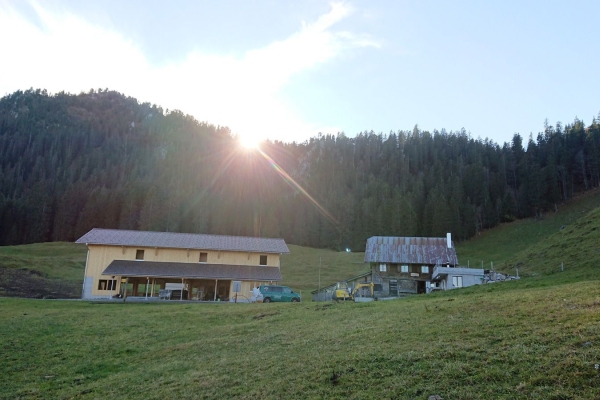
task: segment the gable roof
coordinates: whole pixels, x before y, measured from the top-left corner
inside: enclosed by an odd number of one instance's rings
[[[403,263],[410,264],[445,264],[458,265],[458,261],[453,241],[451,242],[452,248],[447,248],[447,238],[409,237],[388,237],[374,236],[367,240],[365,252],[365,262]]]
[[[142,231],[108,229],[94,228],[76,241],[76,243],[127,246],[168,248],[237,251],[263,253],[272,253],[289,254],[289,249],[283,239],[201,234]]]
[[[128,260],[113,260],[101,274],[108,275],[134,277],[150,277],[202,279],[214,279],[268,281],[281,281],[282,279],[280,268],[276,267],[215,264],[195,263],[163,262]]]

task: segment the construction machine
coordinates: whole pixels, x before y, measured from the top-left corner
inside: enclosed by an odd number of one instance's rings
[[[374,286],[373,282],[365,283],[357,283],[353,288],[349,287],[346,282],[338,282],[332,294],[332,300],[337,301],[342,300],[361,301],[356,299],[366,299],[362,301],[370,301],[373,300],[374,294]],[[370,292],[370,297],[366,298],[358,297],[355,296],[360,288],[369,288]]]

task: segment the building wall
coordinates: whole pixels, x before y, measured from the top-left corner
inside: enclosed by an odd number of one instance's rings
[[[182,262],[199,263],[201,253],[207,253],[207,263],[214,264],[249,265],[260,265],[260,255],[267,255],[267,267],[280,267],[280,255],[271,253],[257,253],[207,250],[142,247],[114,246],[89,244],[84,283],[83,298],[104,298],[109,297],[113,294],[119,293],[120,287],[120,277],[115,277],[117,286],[115,290],[98,290],[99,280],[112,280],[111,276],[102,275],[102,273],[113,260],[135,260],[137,250],[144,250],[144,261]],[[251,282],[242,282],[242,291],[246,293],[251,290]]]
[[[403,264],[381,263],[372,263],[371,268],[373,275],[373,282],[379,285],[380,290],[376,290],[376,296],[385,297],[403,296],[413,294],[418,294],[420,285],[422,291],[426,291],[427,283],[431,281],[434,265],[422,264]],[[423,273],[421,267],[426,266],[430,269],[427,273]],[[408,272],[402,272],[402,265],[408,265]],[[381,264],[385,265],[385,271],[381,271]],[[396,290],[393,289],[395,280]]]
[[[483,269],[470,269],[467,273],[459,270],[465,270],[462,268],[457,268],[456,271],[450,271],[444,280],[443,278],[443,284],[445,289],[454,289],[453,282],[453,277],[458,276],[462,277],[462,287],[467,287],[469,286],[481,284],[483,280]]]

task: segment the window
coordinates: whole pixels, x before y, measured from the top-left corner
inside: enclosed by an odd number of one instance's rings
[[[409,271],[409,266],[407,265],[400,265],[402,266],[398,266],[398,271],[402,273],[408,273]]]
[[[116,286],[117,282],[116,280],[99,280],[98,289],[99,290],[116,290]]]
[[[267,255],[260,255],[260,260],[259,265],[267,265]]]
[[[453,287],[463,287],[463,283],[462,276],[454,276],[453,275],[452,280]]]
[[[138,249],[137,251],[136,249],[136,260],[143,260],[144,258],[144,250],[142,250]]]
[[[201,252],[199,258],[199,262],[207,262],[207,253],[205,252]]]
[[[429,272],[429,266],[421,266],[421,273],[426,274],[430,273]]]
[[[381,272],[385,272],[387,271],[386,264],[382,263],[381,265],[380,263],[379,270]]]

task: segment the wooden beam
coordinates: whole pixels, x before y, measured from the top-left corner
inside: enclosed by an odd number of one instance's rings
[[[125,288],[123,297],[123,301],[124,303],[127,297],[127,294],[129,278],[127,276],[125,283]]]

